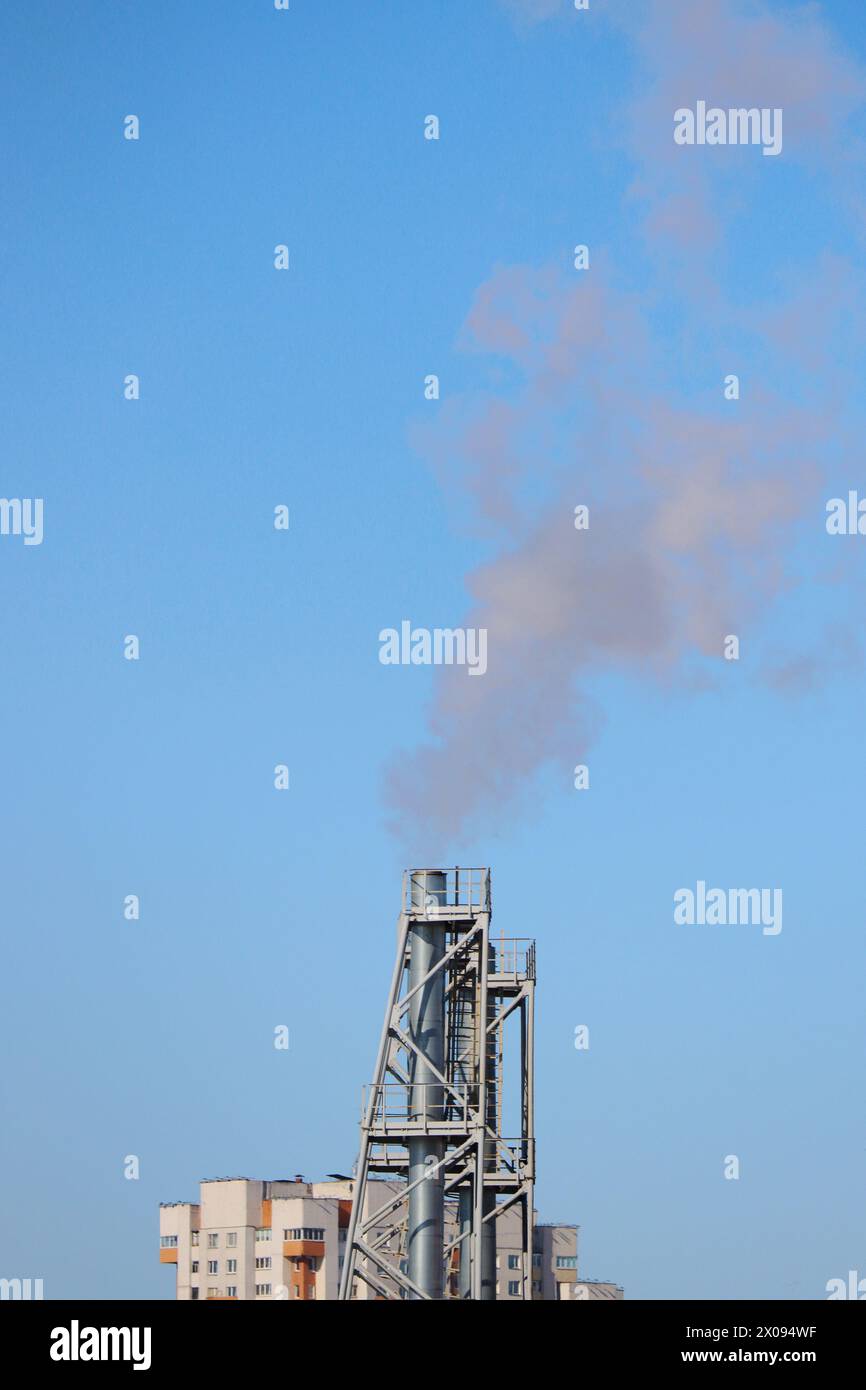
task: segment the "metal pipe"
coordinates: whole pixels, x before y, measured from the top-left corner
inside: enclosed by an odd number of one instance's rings
[[[443,1299],[444,1196],[442,1171],[424,1179],[425,1172],[445,1156],[444,1138],[409,1138],[409,1184],[423,1178],[409,1194],[407,1240],[408,1277],[429,1299]],[[434,1123],[443,1119],[443,1089],[434,1072],[445,1073],[444,971],[439,970],[414,996],[409,1003],[409,1035],[421,1055],[410,1053],[411,1113]],[[434,918],[431,922],[412,920],[409,931],[409,989],[414,989],[441,960],[445,952],[445,928]],[[419,871],[412,875],[410,890],[413,917],[446,904],[446,875],[439,871]]]
[[[497,1030],[489,1027],[497,1014],[496,998],[488,989],[485,981],[486,1008],[483,1016],[479,1000],[479,1017],[485,1017],[482,1045],[486,1052],[486,1116],[488,1129],[495,1133],[499,1133],[498,1102],[498,1045]],[[491,1218],[483,1221],[481,1233],[481,1301],[496,1300],[496,1268],[497,1238],[496,1219],[489,1215],[496,1209],[496,1192],[484,1190],[482,1201],[483,1218]],[[495,1172],[497,1165],[496,1143],[488,1139],[484,1146],[484,1168],[486,1172]],[[492,941],[488,949],[488,973],[496,973],[496,952]]]

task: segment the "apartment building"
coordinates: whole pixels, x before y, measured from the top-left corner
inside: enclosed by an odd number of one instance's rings
[[[335,1176],[320,1183],[298,1177],[271,1181],[230,1178],[201,1181],[199,1201],[162,1204],[160,1208],[160,1262],[174,1266],[177,1300],[336,1300],[354,1189],[353,1179]],[[617,1289],[577,1280],[577,1226],[536,1225],[531,1276],[531,1298],[543,1301],[623,1296],[621,1289],[612,1294],[576,1290]],[[519,1214],[515,1208],[497,1219],[497,1300],[521,1300],[523,1277]],[[368,1183],[364,1216],[377,1210],[402,1187],[398,1182],[381,1180]],[[360,1300],[376,1297],[362,1279],[358,1279],[352,1296]],[[457,1253],[449,1291],[456,1293]]]
[[[580,1279],[578,1273],[578,1226],[570,1224],[536,1223],[533,1238],[533,1298],[543,1301],[623,1300],[624,1292],[621,1286],[608,1282]]]
[[[180,1300],[253,1299],[336,1300],[352,1198],[350,1180],[315,1183],[299,1178],[271,1181],[231,1178],[202,1181],[199,1203],[180,1202],[160,1205],[160,1260],[176,1269],[176,1297]],[[385,1202],[385,1188],[397,1191],[397,1183],[371,1184],[371,1210]],[[358,1297],[366,1296],[366,1285]]]

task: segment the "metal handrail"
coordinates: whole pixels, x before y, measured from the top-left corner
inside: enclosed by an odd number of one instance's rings
[[[431,889],[429,896],[434,907],[440,911],[452,907],[464,913],[474,910],[481,912],[490,912],[491,902],[489,869],[456,866],[451,868],[419,868],[403,871],[403,910],[412,913],[412,881],[420,875],[435,874],[445,876],[445,889]]]
[[[363,1087],[362,1115],[366,1114],[369,1097],[373,1096],[372,1121],[374,1129],[378,1123],[384,1124],[454,1122],[468,1123],[470,1114],[478,1106],[478,1086],[464,1083],[454,1085],[446,1093],[441,1083],[387,1082]]]
[[[493,975],[515,975],[532,977],[534,970],[534,942],[532,938],[509,937],[491,938],[490,945],[491,959],[490,970]]]

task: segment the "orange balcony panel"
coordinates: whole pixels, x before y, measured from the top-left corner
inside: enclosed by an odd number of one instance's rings
[[[322,1241],[300,1240],[285,1240],[283,1244],[283,1257],[290,1258],[314,1257],[319,1258],[324,1257],[326,1244]]]
[[[174,1248],[165,1247],[160,1249],[160,1262],[163,1263],[177,1264],[178,1260],[178,1251],[176,1247]]]

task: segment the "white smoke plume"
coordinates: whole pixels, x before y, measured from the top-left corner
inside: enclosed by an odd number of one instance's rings
[[[799,521],[819,516],[822,467],[838,443],[839,414],[833,367],[845,320],[862,288],[841,259],[828,256],[813,272],[812,283],[765,307],[728,302],[713,263],[726,229],[723,196],[730,186],[730,165],[719,183],[707,160],[679,161],[671,136],[672,111],[701,94],[736,105],[785,106],[785,157],[823,170],[843,216],[852,214],[847,172],[861,154],[845,137],[846,123],[865,91],[862,74],[835,47],[814,11],[784,18],[763,9],[708,0],[669,0],[640,8],[640,22],[629,21],[647,77],[638,100],[623,111],[623,128],[639,174],[624,196],[644,244],[655,251],[656,277],[643,293],[622,288],[614,266],[594,254],[591,271],[568,274],[542,267],[500,265],[476,293],[460,343],[490,358],[492,388],[444,406],[438,428],[423,444],[446,487],[458,489],[498,547],[495,558],[466,576],[472,603],[464,624],[488,629],[488,671],[474,681],[459,667],[438,670],[426,744],[394,761],[386,775],[390,818],[412,852],[428,853],[454,844],[467,823],[489,825],[509,809],[540,765],[553,761],[566,768],[582,758],[603,716],[582,694],[581,678],[609,668],[660,681],[709,681],[728,633],[747,633],[791,582],[787,561]],[[685,354],[711,320],[718,331],[735,330],[771,357],[811,364],[815,384],[807,399],[755,384],[735,406],[722,398],[721,374],[711,392],[688,396],[667,333],[661,336],[652,311],[661,302],[674,307],[681,325],[676,341]],[[589,530],[574,529],[575,505],[590,506]],[[520,384],[501,389],[503,358]]]

